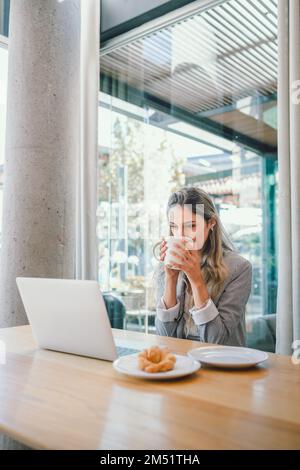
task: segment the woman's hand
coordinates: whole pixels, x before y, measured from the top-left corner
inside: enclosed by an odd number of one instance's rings
[[[209,294],[204,280],[202,274],[200,263],[201,261],[200,252],[197,250],[188,250],[184,249],[180,244],[176,244],[177,252],[171,251],[172,255],[178,259],[177,264],[172,261],[172,265],[179,268],[185,273],[189,280],[191,285],[194,300],[194,304],[196,308],[201,308],[205,305],[209,298]]]
[[[172,269],[165,265],[164,268],[167,278],[171,280],[177,281],[179,273],[179,271],[177,270]],[[167,249],[167,243],[163,237],[161,244],[160,245],[160,261],[163,262],[165,258]]]
[[[172,269],[165,265],[164,266],[166,277],[165,287],[164,291],[163,298],[167,309],[175,306],[177,302],[176,291],[177,282],[180,271]],[[163,238],[160,247],[160,262],[164,262],[166,254],[167,249],[167,243]]]
[[[200,265],[201,259],[199,250],[188,250],[184,248],[181,244],[175,242],[174,246],[176,246],[176,251],[172,250],[169,253],[179,261],[175,262],[172,261],[172,265],[177,268],[183,271],[189,279],[191,284],[198,282],[202,280],[202,274]],[[182,242],[185,243],[185,241]]]

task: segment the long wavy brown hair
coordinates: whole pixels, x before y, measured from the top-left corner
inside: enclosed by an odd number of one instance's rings
[[[203,190],[197,187],[184,187],[170,195],[167,205],[167,218],[171,208],[177,205],[183,206],[187,203],[194,213],[199,213],[199,206],[202,210],[201,213],[206,223],[213,217],[215,221],[215,225],[213,230],[209,230],[209,235],[202,248],[201,253],[201,267],[204,281],[205,281],[209,295],[214,299],[220,292],[223,284],[228,275],[228,271],[223,260],[225,250],[234,251],[234,247],[220,220],[217,210],[210,196]],[[184,276],[186,287],[190,294],[191,288],[188,278]],[[170,229],[170,235],[173,235],[171,228]]]

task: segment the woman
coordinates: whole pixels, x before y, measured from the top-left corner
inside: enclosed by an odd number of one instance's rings
[[[239,346],[245,346],[245,308],[250,295],[252,279],[252,266],[250,262],[238,254],[234,249],[221,223],[216,209],[211,199],[205,191],[195,187],[185,187],[171,195],[168,202],[167,213],[171,236],[178,237],[186,236],[194,240],[193,250],[188,250],[180,243],[176,245],[176,250],[169,251],[176,263],[171,265],[177,269],[172,269],[163,264],[167,248],[164,238],[160,244],[160,262],[157,279],[157,303],[156,330],[159,335],[170,336],[226,345]]]

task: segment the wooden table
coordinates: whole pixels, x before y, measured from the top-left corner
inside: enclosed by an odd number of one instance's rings
[[[245,371],[223,371],[215,369],[203,368],[188,378],[165,382],[151,382],[126,377],[117,373],[109,362],[50,351],[36,349],[30,326],[0,329],[0,339],[6,342],[7,352],[6,365],[0,365],[0,430],[23,443],[34,448],[45,449],[254,449],[300,449],[300,365],[294,365],[289,357],[271,354],[268,362],[254,369]],[[154,344],[167,345],[174,351],[183,354],[200,343],[119,330],[113,330],[116,340],[129,347],[140,348]]]

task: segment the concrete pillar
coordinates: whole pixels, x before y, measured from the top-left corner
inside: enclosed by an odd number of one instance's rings
[[[1,259],[0,266],[0,328],[25,324],[27,320],[17,289],[15,280],[16,276],[75,278],[75,226],[76,170],[79,148],[80,87],[80,0],[11,0],[10,20],[6,146]]]

